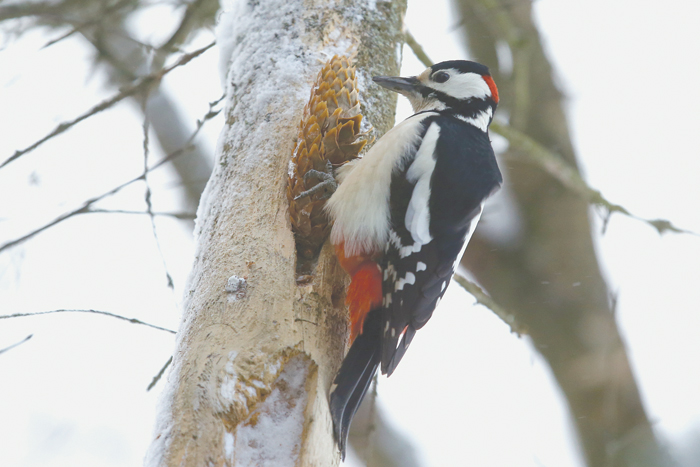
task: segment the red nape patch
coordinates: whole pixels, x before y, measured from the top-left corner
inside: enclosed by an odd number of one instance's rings
[[[492,95],[492,99],[497,103],[499,102],[499,96],[497,87],[494,81],[491,76],[483,76],[483,78],[487,84],[490,90]]]
[[[352,343],[356,337],[362,333],[364,321],[368,313],[372,310],[381,306],[382,300],[382,279],[380,270],[377,264],[373,262],[365,262],[356,272],[352,277],[351,283],[347,290],[346,303],[349,307],[351,326],[350,342]]]

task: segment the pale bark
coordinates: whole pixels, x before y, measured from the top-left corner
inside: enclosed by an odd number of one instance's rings
[[[272,0],[264,2],[249,2],[237,9],[232,43],[221,47],[232,51],[232,66],[228,76],[226,126],[220,140],[216,165],[199,206],[197,251],[172,367],[161,404],[154,441],[147,456],[147,465],[221,466],[226,465],[334,466],[340,459],[333,440],[327,402],[327,391],[344,353],[347,335],[347,314],[343,305],[345,278],[328,243],[323,248],[312,281],[298,286],[296,279],[294,238],[289,224],[285,192],[289,159],[296,140],[297,126],[312,83],[323,63],[333,54],[356,51],[364,116],[380,135],[393,125],[394,96],[366,87],[372,75],[398,73],[397,46],[405,3],[361,1],[350,6],[326,1]],[[283,435],[265,427],[288,427]]]

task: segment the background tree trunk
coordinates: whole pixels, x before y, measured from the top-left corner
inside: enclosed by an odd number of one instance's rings
[[[518,148],[510,145],[502,164],[509,196],[518,209],[517,236],[505,241],[494,240],[492,236],[477,233],[463,260],[496,301],[514,313],[537,349],[546,359],[566,397],[589,466],[658,466],[667,463],[647,418],[615,319],[613,301],[600,271],[593,243],[587,202],[561,184],[540,167],[518,156]],[[554,84],[552,68],[545,54],[532,16],[530,0],[487,1],[479,0],[456,0],[456,5],[465,27],[467,43],[475,59],[490,66],[501,95],[500,115],[508,115],[510,125],[561,156],[573,167],[579,166],[569,136],[562,94]]]
[[[295,271],[295,245],[289,222],[285,192],[289,157],[296,142],[297,126],[316,74],[332,55],[355,52],[364,116],[380,135],[392,126],[395,95],[365,88],[374,74],[397,74],[404,2],[357,2],[343,8],[322,0],[312,6],[300,0],[278,0],[263,2],[240,2],[221,19],[219,39],[223,63],[229,63],[226,122],[217,153],[217,163],[198,210],[196,260],[190,279],[182,324],[153,443],[147,457],[147,465],[277,465],[332,466],[340,461],[332,436],[326,394],[344,353],[347,333],[344,293],[345,275],[336,263],[330,244],[324,245],[312,281],[298,286]]]

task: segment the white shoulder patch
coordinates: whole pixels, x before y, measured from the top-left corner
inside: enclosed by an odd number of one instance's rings
[[[429,230],[430,221],[429,202],[431,190],[430,181],[436,162],[434,154],[441,129],[437,123],[432,123],[428,129],[413,161],[406,174],[407,179],[415,185],[405,217],[405,225],[415,241],[425,245],[433,239]]]
[[[364,157],[342,171],[342,181],[336,191],[328,201],[325,207],[334,223],[331,233],[331,240],[334,245],[345,241],[345,252],[347,256],[383,250],[388,240],[390,217],[389,201],[392,170],[417,142],[422,120],[436,114],[428,112],[410,117],[393,128],[377,141]]]

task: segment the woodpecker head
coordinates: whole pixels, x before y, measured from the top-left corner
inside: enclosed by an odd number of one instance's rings
[[[430,110],[446,110],[468,118],[474,118],[487,111],[492,116],[498,102],[498,91],[487,67],[476,62],[461,60],[443,62],[433,65],[417,76],[405,78],[401,77],[374,77],[373,79],[377,84],[404,95],[408,98],[415,112]]]

